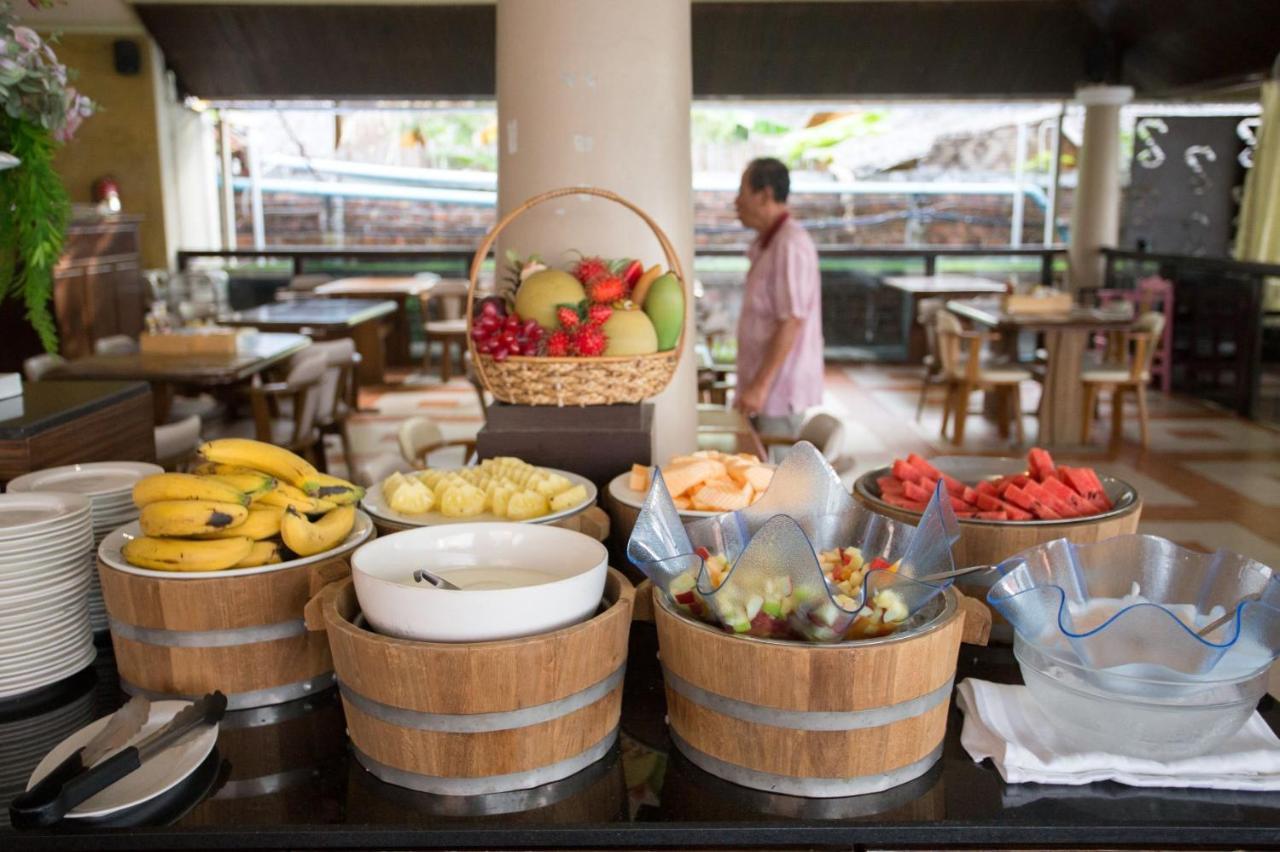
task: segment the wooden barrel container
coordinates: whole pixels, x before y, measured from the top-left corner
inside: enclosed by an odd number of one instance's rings
[[[635,590],[620,573],[612,569],[606,579],[603,610],[586,622],[537,636],[481,643],[439,643],[404,640],[377,634],[363,627],[353,583],[349,579],[324,591],[309,611],[309,622],[321,617],[328,634],[355,756],[373,775],[391,784],[434,794],[478,796],[540,786],[570,776],[602,758],[616,741]]]
[[[949,590],[924,606],[919,624],[882,639],[827,645],[769,640],[732,635],[676,613],[663,594],[653,595],[672,741],[694,765],[718,777],[750,788],[797,796],[828,798],[876,793],[917,778],[929,770],[941,756],[949,703],[965,619],[955,593]]]
[[[308,631],[303,618],[306,604],[323,586],[350,573],[349,553],[258,574],[191,579],[141,575],[120,570],[99,559],[99,572],[122,689],[151,698],[194,698],[216,689],[227,694],[229,709],[236,710],[293,701],[333,685],[333,664],[324,632]]]

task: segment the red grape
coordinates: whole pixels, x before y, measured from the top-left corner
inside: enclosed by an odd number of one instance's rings
[[[499,345],[493,348],[492,355],[495,361],[503,361],[508,357],[509,353],[507,347]]]

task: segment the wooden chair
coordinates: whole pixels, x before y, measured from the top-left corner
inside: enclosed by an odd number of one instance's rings
[[[1124,335],[1123,352],[1128,355],[1128,364],[1107,365],[1082,371],[1084,394],[1082,410],[1082,441],[1089,442],[1100,392],[1107,390],[1111,391],[1112,423],[1111,447],[1118,447],[1123,435],[1123,399],[1126,392],[1134,395],[1138,404],[1141,446],[1146,449],[1149,438],[1149,416],[1146,393],[1151,379],[1151,366],[1157,344],[1165,327],[1165,317],[1161,312],[1149,311],[1139,317],[1133,329]]]
[[[1165,320],[1162,333],[1154,343],[1150,371],[1152,378],[1158,380],[1159,387],[1165,394],[1171,391],[1174,308],[1174,296],[1175,286],[1173,282],[1159,276],[1151,276],[1138,280],[1133,290],[1113,289],[1101,289],[1096,292],[1099,305],[1104,307],[1115,302],[1126,301],[1135,306],[1135,314],[1140,315],[1153,311],[1161,313]]]
[[[61,365],[66,363],[66,359],[56,354],[41,354],[23,360],[23,372],[25,380],[29,382],[40,381],[48,372]]]
[[[846,433],[844,423],[830,412],[818,411],[808,415],[796,437],[761,435],[760,439],[769,454],[767,461],[781,462],[782,452],[775,454],[774,448],[789,448],[800,441],[807,441],[815,446],[839,474],[852,468],[855,460],[843,453]]]
[[[939,311],[945,310],[945,301],[940,299],[924,299],[919,302],[917,309],[917,323],[923,326],[926,342],[926,353],[923,360],[924,370],[915,418],[918,423],[921,419],[929,387],[941,383],[943,373],[938,353],[936,322],[936,316]]]
[[[963,444],[970,395],[977,390],[996,394],[1003,400],[1005,417],[1000,424],[1000,437],[1008,437],[1010,419],[1013,424],[1017,440],[1021,445],[1025,439],[1022,420],[1020,383],[1033,377],[1028,370],[1010,365],[983,365],[982,350],[985,344],[999,339],[997,334],[981,331],[966,331],[956,316],[945,310],[936,313],[936,326],[938,353],[947,389],[944,405],[941,433],[945,438],[948,421],[954,416],[952,443]]]
[[[467,321],[463,315],[469,283],[464,281],[441,280],[419,296],[425,341],[424,362],[424,371],[429,372],[431,368],[431,346],[434,339],[441,342],[441,382],[446,383],[452,379],[453,363],[450,350],[451,345],[458,347],[458,364],[462,363],[463,355],[466,351]],[[432,319],[432,304],[437,307],[438,318]]]
[[[202,421],[199,416],[193,415],[180,420],[154,427],[154,437],[157,463],[169,471],[176,471],[183,467],[185,463],[194,457],[201,442]]]
[[[421,469],[428,467],[427,460],[429,456],[441,450],[453,447],[463,447],[462,464],[467,465],[475,455],[476,447],[474,439],[446,440],[438,424],[426,417],[413,417],[405,420],[401,425],[398,435],[398,439],[402,457],[416,468]]]
[[[358,408],[358,366],[361,359],[353,340],[345,338],[313,344],[304,351],[304,356],[314,353],[323,357],[326,365],[319,385],[316,419],[320,442],[317,448],[317,456],[324,468],[324,435],[334,434],[339,437],[348,466],[350,471],[353,457],[347,426],[348,417]]]
[[[94,354],[99,355],[136,354],[140,349],[138,341],[130,336],[121,334],[122,335],[113,335],[97,339],[94,344]]]
[[[322,354],[305,352],[293,361],[283,381],[257,385],[250,388],[249,393],[253,414],[254,433],[257,440],[283,447],[303,456],[318,466],[323,466],[324,460],[315,456],[320,434],[316,419],[320,396],[319,388],[327,366],[326,358]],[[288,412],[285,416],[281,414],[281,402],[287,402]]]

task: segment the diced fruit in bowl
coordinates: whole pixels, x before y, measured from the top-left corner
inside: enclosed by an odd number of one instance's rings
[[[1048,451],[1034,447],[1028,454],[1028,472],[981,481],[968,485],[942,473],[920,456],[913,454],[893,462],[889,475],[876,478],[880,498],[892,506],[922,513],[938,482],[943,483],[957,517],[963,519],[1006,521],[1059,520],[1083,518],[1109,511],[1113,507],[1096,473],[1090,468],[1056,465]]]

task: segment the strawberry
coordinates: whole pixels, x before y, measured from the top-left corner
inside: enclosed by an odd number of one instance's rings
[[[558,307],[556,313],[560,326],[564,329],[572,331],[577,328],[580,322],[580,317],[576,310],[566,306]]]
[[[626,286],[622,279],[612,274],[606,274],[591,280],[586,286],[588,298],[592,303],[609,305],[626,297]]]
[[[595,325],[603,325],[611,316],[613,309],[607,305],[601,304],[592,304],[588,309],[588,322]]]
[[[584,357],[592,357],[602,355],[608,339],[599,326],[588,324],[580,327],[578,331],[571,337],[571,346],[574,354]]]
[[[578,281],[584,285],[603,275],[611,274],[611,270],[607,261],[597,256],[582,256],[579,261],[571,267],[571,272]]]
[[[560,357],[567,356],[569,352],[571,340],[569,334],[563,330],[555,330],[547,339],[546,346],[548,355],[554,357]]]

